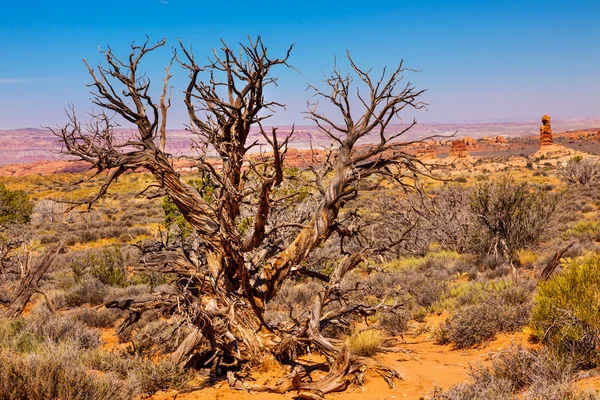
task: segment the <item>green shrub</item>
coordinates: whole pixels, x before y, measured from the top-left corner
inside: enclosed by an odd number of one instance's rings
[[[582,366],[595,366],[600,365],[600,354],[597,349],[600,344],[600,295],[600,254],[596,253],[582,258],[567,260],[563,270],[539,285],[532,316],[532,323],[535,336],[561,354],[573,357]]]
[[[0,226],[2,225],[14,223],[20,224],[29,222],[33,209],[33,204],[30,202],[26,193],[22,191],[14,191],[7,188],[4,184],[0,184]]]

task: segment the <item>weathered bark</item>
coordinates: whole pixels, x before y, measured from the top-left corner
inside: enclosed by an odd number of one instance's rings
[[[8,307],[3,314],[3,317],[8,318],[15,318],[21,314],[34,293],[38,292],[38,286],[40,281],[63,245],[59,245],[56,249],[46,252],[36,267],[27,271],[25,275],[22,279],[14,296]],[[53,309],[52,303],[48,303],[49,308]]]
[[[173,167],[170,155],[165,152],[169,73],[167,69],[159,105],[149,97],[149,80],[136,72],[144,55],[165,44],[164,40],[153,46],[133,46],[128,61],[115,59],[110,49],[103,53],[109,68],[89,69],[95,91],[93,102],[137,126],[137,134],[126,143],[118,143],[110,118],[100,113],[95,123],[83,127],[72,113],[69,125],[54,131],[65,144],[67,153],[89,162],[100,172],[111,171],[96,196],[86,202],[89,206],[106,193],[111,183],[124,173],[142,167],[151,172],[161,193],[166,192],[203,243],[202,265],[195,265],[181,252],[167,251],[145,258],[143,265],[156,271],[177,274],[178,294],[161,295],[144,303],[126,302],[121,305],[131,313],[123,326],[133,324],[145,310],[158,308],[186,323],[191,331],[171,357],[177,364],[186,364],[195,353],[203,353],[204,363],[214,369],[259,364],[267,354],[293,364],[300,353],[312,348],[326,355],[331,365],[329,374],[319,382],[309,383],[301,381],[309,373],[297,367],[288,382],[282,382],[273,391],[297,390],[301,397],[313,399],[346,388],[352,376],[362,375],[364,363],[351,355],[337,342],[322,335],[323,329],[332,324],[348,325],[346,317],[355,314],[367,316],[380,310],[393,311],[398,305],[344,304],[344,293],[339,292],[340,283],[346,273],[357,266],[374,247],[346,255],[329,277],[312,273],[324,282],[323,290],[315,299],[310,315],[291,321],[286,327],[271,327],[263,318],[264,311],[290,274],[302,272],[301,265],[318,246],[326,242],[333,232],[349,232],[338,218],[344,205],[356,198],[364,180],[375,175],[406,188],[412,186],[405,180],[424,173],[413,157],[403,152],[395,140],[413,126],[415,122],[399,132],[386,133],[387,126],[406,107],[418,109],[425,106],[416,100],[424,91],[416,91],[410,83],[399,87],[404,69],[402,63],[390,74],[384,73],[376,83],[347,56],[353,72],[367,91],[366,96],[356,91],[362,113],[357,120],[350,111],[352,79],[336,70],[325,80],[329,88],[323,92],[311,86],[317,96],[331,102],[341,114],[341,125],[316,112],[316,105],[309,108],[308,117],[337,144],[327,155],[320,169],[315,164],[306,168],[315,175],[309,184],[318,204],[300,221],[285,221],[286,236],[278,236],[278,221],[273,218],[275,194],[286,179],[284,158],[290,136],[280,141],[274,128],[269,136],[260,123],[280,104],[265,99],[264,87],[277,82],[270,72],[274,67],[287,64],[291,47],[283,58],[270,58],[260,38],[242,46],[239,55],[224,44],[205,67],[197,65],[192,52],[182,45],[183,59],[176,59],[190,76],[184,98],[199,154],[194,160],[214,185],[209,198],[182,180]],[[258,127],[273,154],[250,157],[246,153],[258,143],[247,143],[252,127]],[[371,133],[378,133],[378,143],[359,149],[354,148],[358,141]],[[238,228],[241,217],[253,215],[249,235]],[[213,149],[219,157],[219,167],[207,161],[206,154]],[[118,83],[122,92],[112,87]],[[330,304],[343,304],[336,308]]]

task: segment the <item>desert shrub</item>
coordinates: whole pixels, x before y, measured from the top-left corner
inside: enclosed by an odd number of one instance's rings
[[[27,321],[27,328],[35,335],[42,340],[48,340],[56,343],[69,342],[74,344],[79,347],[87,349],[92,348],[98,348],[101,344],[100,335],[98,331],[87,327],[82,321],[78,320],[71,315],[64,315],[50,314],[47,312],[41,312],[33,315]]]
[[[47,223],[52,223],[63,222],[67,208],[66,204],[58,202],[48,199],[41,199],[35,203],[33,210],[32,218],[32,222],[36,224]]]
[[[121,246],[113,245],[100,248],[74,252],[68,254],[62,258],[62,264],[66,265],[72,272],[76,282],[80,283],[83,279],[90,278],[94,278],[106,285],[114,285],[123,286],[127,285],[125,270],[126,266],[134,264],[137,260],[138,254],[136,250],[126,246]]]
[[[378,314],[379,323],[382,328],[393,335],[402,333],[407,329],[409,321],[411,317],[411,312],[408,310],[401,310],[394,312],[382,312]]]
[[[90,265],[90,275],[96,278],[101,282],[108,285],[118,285],[122,286],[126,284],[125,274],[124,269],[126,261],[120,246],[108,246],[103,248],[101,252],[93,252],[88,255],[89,259],[85,261]]]
[[[424,201],[420,198],[415,198],[410,201],[410,207],[417,208],[420,223],[414,228],[411,236],[417,237],[419,241],[427,243],[439,243],[444,249],[462,252],[468,249],[470,240],[469,235],[472,216],[468,207],[470,189],[464,186],[456,184],[446,184],[432,192],[431,201]]]
[[[172,388],[182,388],[190,378],[190,374],[182,368],[169,361],[161,361],[154,363],[150,360],[135,356],[115,355],[110,353],[96,352],[88,355],[85,360],[86,364],[92,368],[104,372],[111,373],[124,380],[128,381],[136,393],[142,393],[151,395],[157,391]]]
[[[8,189],[4,184],[0,184],[0,226],[2,225],[14,223],[21,224],[29,222],[33,209],[33,205],[29,200],[27,195],[24,191]]]
[[[129,229],[128,228],[127,233],[130,235],[134,237],[139,236],[147,236],[151,233],[148,230],[148,229],[141,227],[134,227]]]
[[[563,360],[557,358],[549,352],[543,350],[539,351],[529,350],[519,346],[513,346],[494,356],[490,367],[475,367],[470,370],[470,382],[460,384],[445,392],[436,389],[432,397],[436,400],[499,400],[520,398],[534,400],[575,400],[596,399],[595,395],[579,394],[570,384],[573,374],[573,369],[571,365]]]
[[[576,184],[586,185],[592,182],[597,181],[600,176],[600,164],[596,161],[589,158],[584,158],[581,156],[575,156],[568,161],[560,170],[560,175],[566,182]]]
[[[92,305],[90,306],[103,304],[108,291],[106,287],[103,283],[96,279],[88,279],[64,292],[60,292],[54,295],[53,301],[56,308],[68,308],[79,307],[85,304]]]
[[[90,327],[101,328],[105,328],[112,327],[116,321],[120,316],[118,311],[113,309],[99,309],[82,308],[75,310],[72,314],[73,318],[84,323],[86,325]]]
[[[414,306],[428,308],[440,300],[447,291],[449,282],[455,278],[466,266],[461,257],[455,252],[442,252],[436,253],[429,253],[426,257],[418,258],[404,258],[390,263],[391,276],[388,281],[381,284],[382,288],[389,287],[393,285],[398,287],[397,294],[406,293],[414,300]],[[375,284],[369,281],[369,285],[373,286]]]
[[[516,253],[516,258],[519,265],[523,267],[532,268],[539,258],[538,254],[530,250],[524,249],[519,249]]]
[[[378,353],[382,346],[384,340],[383,336],[379,331],[373,330],[359,332],[354,334],[348,338],[347,342],[350,353],[360,356],[372,356]]]
[[[9,351],[0,350],[0,393],[2,398],[8,400],[19,400],[24,399],[41,400],[50,399],[73,400],[83,399],[94,400],[115,400],[132,398],[133,394],[126,384],[119,380],[114,379],[113,374],[95,374],[77,360],[72,349],[61,347],[55,347],[40,353],[34,353],[23,356],[19,356]]]
[[[532,324],[535,336],[560,354],[571,356],[582,366],[593,366],[600,365],[600,356],[597,351],[600,341],[600,298],[598,294],[600,290],[600,254],[595,253],[585,257],[567,261],[563,270],[539,285],[532,316]]]
[[[436,341],[441,344],[452,342],[458,348],[472,347],[494,338],[497,332],[511,332],[519,329],[528,323],[531,310],[531,292],[533,288],[534,282],[522,279],[518,280],[500,279],[484,285],[477,283],[470,284],[468,289],[461,291],[459,286],[453,294],[458,294],[455,307],[447,321],[436,330]]]
[[[569,229],[564,233],[565,238],[574,237],[588,237],[596,240],[600,239],[600,221],[594,220],[582,220],[577,222]]]
[[[531,188],[525,183],[518,183],[509,177],[505,177],[500,180],[478,184],[471,194],[470,206],[474,219],[471,244],[474,251],[481,255],[500,254],[508,258],[513,258],[515,250],[537,243],[548,226],[549,219],[555,211],[558,200],[557,196],[546,192],[538,188]]]
[[[23,353],[36,351],[41,347],[42,340],[27,328],[27,322],[24,318],[20,317],[15,319],[0,319],[0,351],[8,349]]]

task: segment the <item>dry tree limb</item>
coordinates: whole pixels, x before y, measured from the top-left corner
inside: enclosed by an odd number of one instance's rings
[[[23,311],[32,295],[39,291],[38,286],[40,281],[56,256],[62,248],[62,243],[55,248],[55,249],[47,251],[37,265],[33,268],[26,271],[21,281],[14,297],[3,314],[4,318],[14,318],[20,315]],[[53,307],[50,302],[47,301],[48,307]]]
[[[542,271],[538,280],[538,285],[540,281],[541,282],[545,281],[550,278],[555,269],[560,265],[560,260],[565,253],[575,244],[571,243],[563,249],[559,251],[557,250],[555,254]]]

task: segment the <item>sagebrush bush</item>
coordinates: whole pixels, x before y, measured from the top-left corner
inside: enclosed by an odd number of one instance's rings
[[[98,351],[90,353],[83,357],[83,361],[92,368],[96,370],[113,374],[122,380],[126,380],[136,393],[152,394],[160,390],[165,390],[171,388],[181,388],[190,380],[190,373],[169,360],[156,362],[136,356],[120,355]]]
[[[90,327],[101,328],[105,328],[112,327],[116,321],[120,316],[119,311],[114,309],[100,309],[80,308],[73,311],[72,316],[77,320],[82,322],[86,325]]]
[[[470,205],[474,223],[471,230],[472,235],[471,246],[472,250],[481,255],[500,254],[508,258],[514,257],[514,252],[519,249],[537,243],[548,226],[549,221],[555,211],[559,197],[540,188],[530,187],[526,182],[518,183],[513,179],[506,176],[496,181],[492,181],[478,184],[471,194]]]
[[[51,347],[39,353],[32,353],[21,356],[6,350],[0,350],[0,398],[7,400],[21,400],[25,399],[36,400],[58,399],[63,400],[111,400],[130,399],[135,395],[125,382],[115,378],[112,373],[100,374],[95,373],[81,363],[76,354],[70,347]]]
[[[67,291],[56,293],[54,296],[53,301],[56,308],[70,308],[79,307],[85,304],[92,306],[104,303],[108,290],[107,288],[103,283],[96,279],[89,279],[72,287]]]
[[[69,342],[73,343],[77,346],[86,349],[97,348],[101,345],[100,334],[96,329],[90,328],[70,314],[50,314],[47,312],[41,312],[31,316],[27,321],[27,329],[35,335],[41,340],[49,340],[56,343]]]
[[[559,353],[572,357],[582,366],[600,366],[600,355],[598,351],[600,344],[600,296],[600,254],[594,253],[584,257],[565,261],[564,269],[539,285],[532,316],[532,326],[536,337]]]
[[[581,156],[575,156],[568,161],[559,171],[562,178],[568,183],[586,185],[592,182],[597,181],[600,176],[600,164],[596,160],[589,158],[584,158]]]
[[[531,293],[534,285],[532,281],[523,279],[513,280],[504,278],[484,284],[476,283],[470,283],[462,287],[458,287],[453,291],[457,298],[448,300],[447,305],[454,308],[449,319],[436,330],[435,334],[437,343],[443,344],[451,342],[458,348],[464,348],[476,346],[494,338],[497,332],[511,332],[519,329],[528,323],[532,306]]]

